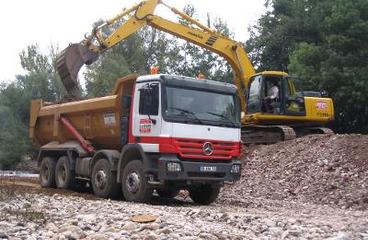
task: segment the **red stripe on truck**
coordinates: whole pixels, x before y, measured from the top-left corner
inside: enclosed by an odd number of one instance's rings
[[[159,144],[159,153],[172,153],[179,154],[179,156],[183,158],[202,159],[225,160],[229,160],[235,157],[239,157],[241,153],[241,142],[225,141],[202,139],[176,138],[160,137],[139,137],[139,142],[135,142],[138,143]],[[204,143],[209,142],[213,144],[214,150],[211,155],[205,155],[202,149]]]

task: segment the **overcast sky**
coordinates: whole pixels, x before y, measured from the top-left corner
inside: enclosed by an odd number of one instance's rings
[[[60,1],[46,0],[9,0],[7,1],[0,1],[0,20],[1,24],[0,45],[0,81],[8,81],[14,79],[15,74],[22,73],[19,58],[19,53],[29,45],[35,43],[39,44],[42,51],[47,52],[48,47],[52,44],[58,44],[60,49],[64,48],[71,42],[79,42],[83,37],[85,33],[91,31],[91,26],[97,19],[106,19],[117,14],[124,7],[130,7],[140,0],[64,0]],[[165,0],[165,4],[181,9],[187,4],[192,4],[198,12],[199,17],[205,17],[208,11],[212,17],[218,16],[225,20],[230,28],[235,34],[236,41],[245,41],[249,36],[247,29],[248,26],[254,24],[259,17],[265,12],[264,0],[255,0],[251,1],[233,0],[220,1],[208,0]],[[175,18],[165,8],[161,7],[157,9],[156,14],[171,19]]]

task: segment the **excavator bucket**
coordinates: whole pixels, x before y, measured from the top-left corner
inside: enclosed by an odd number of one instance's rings
[[[77,44],[70,44],[67,48],[63,50],[57,58],[56,63],[56,67],[65,88],[70,95],[75,95],[76,91],[80,90],[79,84],[77,79],[78,77],[78,73],[81,68],[84,64],[90,65],[98,59],[98,53],[91,50],[87,47],[79,43]]]

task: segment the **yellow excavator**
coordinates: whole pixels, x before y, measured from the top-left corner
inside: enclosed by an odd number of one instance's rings
[[[79,43],[69,45],[59,56],[57,60],[57,69],[66,89],[70,93],[78,91],[79,86],[77,78],[80,68],[85,64],[89,65],[96,61],[99,55],[106,51],[147,25],[156,28],[216,53],[225,58],[232,68],[233,72],[234,82],[237,87],[242,109],[242,139],[245,144],[260,143],[274,143],[280,141],[292,139],[298,136],[314,133],[329,134],[334,132],[325,126],[334,119],[334,109],[332,99],[322,92],[297,92],[292,78],[286,72],[272,71],[256,72],[242,44],[209,28],[191,17],[175,8],[169,6],[160,0],[147,0],[121,12],[116,16],[93,28],[92,33]],[[155,9],[160,4],[168,8],[182,19],[186,20],[186,25],[166,19],[154,14]],[[106,35],[102,32],[106,28],[112,29],[112,34]]]

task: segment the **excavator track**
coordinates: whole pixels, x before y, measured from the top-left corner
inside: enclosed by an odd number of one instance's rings
[[[252,144],[271,144],[283,141],[291,140],[296,138],[296,134],[293,128],[283,125],[272,125],[268,126],[264,125],[249,125],[242,128],[242,139],[243,143],[247,145]]]
[[[306,135],[315,134],[325,134],[329,135],[334,134],[333,130],[329,129],[331,128],[323,127],[304,127],[300,128],[297,128],[296,131],[298,137],[301,137]]]

